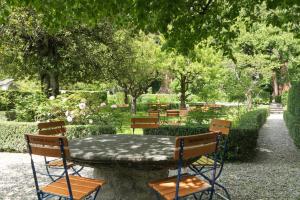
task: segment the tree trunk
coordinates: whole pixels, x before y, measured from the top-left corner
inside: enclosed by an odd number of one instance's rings
[[[129,104],[128,90],[126,89],[124,89],[124,104]]]
[[[272,79],[273,81],[273,95],[274,97],[279,95],[279,88],[278,83],[276,70],[275,72],[274,70]]]
[[[131,113],[135,115],[136,113],[136,112],[137,108],[136,110],[137,104],[137,97],[133,96],[132,95],[131,109]]]
[[[246,95],[247,106],[247,110],[250,111],[252,108],[252,91],[248,91]]]
[[[186,109],[186,91],[187,85],[186,80],[186,76],[182,75],[181,77],[180,84],[180,108],[184,109],[185,107]]]
[[[58,77],[57,73],[50,72],[46,72],[42,74],[41,75],[41,82],[42,90],[47,97],[54,96],[56,97],[59,93],[59,84]]]
[[[50,88],[51,96],[55,96],[55,98],[58,94],[59,96],[59,87],[58,74],[56,73],[50,73]]]

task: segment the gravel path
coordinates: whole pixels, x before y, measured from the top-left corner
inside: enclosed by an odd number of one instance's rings
[[[300,200],[300,150],[296,148],[288,133],[288,131],[285,125],[282,114],[271,114],[265,124],[260,131],[258,142],[258,153],[256,158],[254,161],[247,163],[230,163],[226,165],[221,181],[227,186],[233,199],[244,200]]]
[[[266,123],[261,130],[258,142],[258,154],[254,161],[246,163],[230,163],[226,164],[223,174],[220,180],[227,186],[233,200],[300,200],[300,151],[294,145],[288,134],[281,114],[271,114]],[[25,154],[9,153],[0,153],[0,200],[9,200],[14,199],[27,200],[36,199],[34,185],[33,181],[29,155]],[[85,168],[82,174],[88,177],[92,175],[92,168]],[[41,170],[43,166],[43,160],[39,158],[37,168]],[[44,178],[44,182],[49,181]]]

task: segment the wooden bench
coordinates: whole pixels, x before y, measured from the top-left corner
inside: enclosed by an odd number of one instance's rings
[[[147,117],[145,118],[131,118],[131,128],[133,129],[133,133],[134,135],[135,128],[158,128],[159,126],[159,118],[155,117]]]

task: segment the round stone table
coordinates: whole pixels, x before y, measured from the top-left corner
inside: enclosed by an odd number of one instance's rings
[[[101,136],[86,137],[88,138],[71,140],[69,145],[71,154],[71,159],[75,162],[86,166],[87,165],[94,168],[94,178],[98,178],[106,180],[107,184],[104,185],[99,194],[98,199],[107,200],[151,200],[156,199],[155,193],[148,187],[148,182],[156,179],[168,177],[168,169],[177,166],[177,161],[173,160],[175,141],[175,137],[168,136],[122,135],[99,135]]]

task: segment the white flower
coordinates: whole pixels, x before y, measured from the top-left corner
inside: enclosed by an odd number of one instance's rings
[[[93,122],[93,120],[91,119],[89,119],[89,124],[92,124]]]
[[[79,104],[79,108],[81,109],[85,109],[86,108],[86,104],[82,102],[82,103]]]
[[[100,105],[101,107],[105,107],[106,105],[105,101],[104,103],[103,101]]]
[[[67,119],[68,122],[72,122],[73,120],[74,119],[70,116],[68,116]]]
[[[55,96],[51,96],[50,95],[49,100],[54,100],[55,98]]]
[[[66,92],[66,90],[61,90],[61,92],[60,90],[61,94],[65,94]]]
[[[70,115],[71,113],[68,111],[66,111],[65,114],[66,117]]]
[[[117,106],[118,105],[115,104],[111,105],[111,108],[117,108]]]

